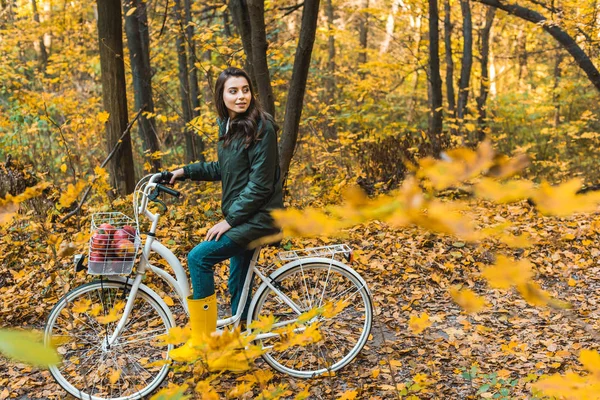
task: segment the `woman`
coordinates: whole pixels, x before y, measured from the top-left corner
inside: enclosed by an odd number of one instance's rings
[[[232,315],[236,313],[253,250],[247,248],[248,244],[258,238],[278,232],[270,215],[271,210],[283,207],[276,132],[277,128],[271,116],[263,111],[255,97],[250,78],[244,70],[231,67],[224,70],[217,79],[215,90],[215,103],[218,114],[219,137],[218,144],[218,161],[191,164],[172,172],[170,183],[178,179],[189,179],[197,181],[222,181],[222,210],[224,219],[209,229],[203,242],[197,245],[188,255],[188,264],[194,294],[188,298],[192,341],[198,340],[201,335],[215,331],[217,316],[213,267],[220,262],[230,258],[229,291],[231,295],[231,305]],[[249,301],[242,314],[242,321],[247,317]]]

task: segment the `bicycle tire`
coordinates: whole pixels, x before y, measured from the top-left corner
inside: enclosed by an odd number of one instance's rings
[[[152,366],[148,365],[154,362],[168,359],[168,352],[173,346],[154,346],[156,337],[167,332],[172,326],[172,315],[166,304],[162,303],[154,292],[143,286],[139,287],[131,313],[120,335],[112,347],[107,347],[106,338],[110,336],[118,321],[101,324],[98,320],[98,314],[109,315],[114,306],[126,302],[126,298],[118,299],[129,294],[131,285],[124,282],[107,280],[91,282],[75,288],[58,301],[49,314],[44,333],[44,340],[46,344],[54,343],[62,357],[62,362],[49,368],[52,376],[61,387],[76,398],[88,400],[125,400],[142,399],[158,388],[169,372],[168,364]]]
[[[274,347],[282,339],[274,337],[261,340],[262,346],[271,349],[262,356],[268,364],[278,371],[299,378],[310,378],[343,368],[357,356],[367,342],[371,329],[373,317],[372,298],[364,280],[352,269],[344,264],[323,260],[284,266],[269,277],[270,281],[276,288],[289,297],[305,312],[315,307],[321,307],[328,301],[346,301],[347,305],[340,313],[330,318],[317,317],[322,340],[307,346],[297,346],[281,351],[276,351]],[[255,304],[250,313],[252,320],[257,320],[262,316],[273,314],[281,325],[294,320],[299,316],[289,305],[282,301],[272,289],[264,283],[257,292]]]

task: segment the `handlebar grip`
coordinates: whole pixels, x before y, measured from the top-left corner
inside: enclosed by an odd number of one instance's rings
[[[164,192],[175,197],[179,197],[180,196],[180,192],[162,185],[161,184],[157,184],[156,187],[160,191]]]

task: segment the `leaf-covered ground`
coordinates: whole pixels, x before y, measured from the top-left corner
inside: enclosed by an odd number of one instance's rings
[[[511,248],[497,242],[467,243],[452,237],[431,234],[416,228],[393,230],[377,222],[351,229],[344,240],[356,250],[356,260],[353,265],[367,281],[375,300],[376,316],[371,339],[359,357],[335,376],[305,381],[277,375],[273,382],[283,382],[295,394],[308,384],[312,399],[334,399],[349,390],[357,390],[357,398],[390,399],[415,395],[422,399],[445,398],[534,398],[529,385],[544,374],[563,373],[570,369],[581,371],[578,359],[580,349],[598,349],[600,265],[600,220],[596,214],[582,214],[563,219],[542,217],[525,202],[515,205],[497,206],[486,203],[472,203],[474,218],[482,228],[512,222],[514,234],[529,233],[533,246],[525,249]],[[54,303],[68,290],[89,279],[84,273],[72,274],[69,258],[55,257],[58,236],[67,240],[86,227],[68,226],[54,232],[42,224],[34,227],[6,228],[2,233],[0,263],[0,326],[42,329],[47,315]],[[557,310],[529,305],[517,292],[489,289],[480,275],[481,270],[493,262],[497,254],[529,259],[534,265],[536,282],[558,299],[572,303],[572,310]],[[66,396],[46,371],[0,359],[0,400],[8,398],[33,398],[62,399]],[[200,237],[205,222],[174,213],[169,220],[170,231],[176,239],[170,243],[182,257]],[[466,314],[452,299],[448,290],[456,285],[469,288],[486,299],[488,308],[476,314]],[[408,326],[409,318],[428,315],[431,325],[418,335]],[[235,375],[224,375],[214,384],[223,394],[235,385]],[[323,243],[315,240],[297,240],[295,246],[310,247]],[[190,377],[179,374],[168,378],[173,382],[180,382]],[[256,367],[264,369],[269,367],[260,359]],[[217,275],[224,276],[226,269],[220,268]],[[251,398],[258,393],[249,393],[244,397]],[[220,291],[226,283],[221,279]]]

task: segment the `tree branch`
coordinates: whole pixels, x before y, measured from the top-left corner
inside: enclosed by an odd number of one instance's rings
[[[480,3],[500,9],[510,14],[525,20],[539,25],[562,45],[574,59],[577,64],[586,74],[588,78],[598,91],[600,91],[600,73],[589,57],[574,39],[561,27],[555,22],[550,20],[543,15],[535,11],[517,4],[509,4],[499,0],[474,0]]]
[[[125,130],[119,138],[117,142],[111,151],[99,167],[104,168],[120,147],[123,139],[130,131],[133,125],[137,120],[141,114],[145,107],[145,104],[137,113],[133,119],[129,123]],[[63,224],[67,219],[76,214],[80,211],[82,206],[86,200],[96,179],[96,176],[94,176],[91,182],[87,187],[83,195],[81,200],[75,209],[70,212],[59,221]]]

